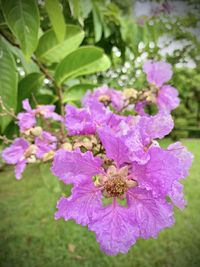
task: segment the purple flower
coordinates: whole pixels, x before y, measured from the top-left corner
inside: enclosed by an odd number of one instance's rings
[[[169,113],[179,105],[180,101],[177,89],[168,85],[164,85],[164,82],[165,83],[171,79],[172,75],[172,70],[171,65],[165,62],[159,61],[161,62],[148,61],[143,65],[143,69],[146,74],[147,78],[147,80],[151,85],[148,94],[151,100],[150,102],[146,100],[140,101],[135,105],[135,110],[138,114],[143,116],[147,115],[144,109],[147,105],[151,104],[151,101],[158,106],[158,113]]]
[[[191,154],[183,147],[179,144],[172,145],[166,150],[159,147],[150,146],[146,152],[149,154],[149,160],[141,165],[136,161],[132,161],[129,155],[129,150],[124,141],[124,136],[119,133],[114,134],[113,130],[107,127],[98,129],[98,134],[101,142],[106,152],[106,156],[102,157],[94,157],[91,152],[81,153],[80,149],[70,152],[62,149],[56,152],[52,168],[53,174],[57,176],[66,183],[72,183],[74,186],[70,197],[62,197],[58,202],[57,206],[58,210],[55,216],[57,220],[62,217],[66,220],[73,219],[78,223],[84,225],[88,225],[89,229],[96,233],[97,241],[100,243],[101,249],[110,255],[115,255],[119,253],[126,253],[131,246],[135,243],[138,237],[147,238],[152,237],[156,237],[160,230],[164,228],[169,227],[174,223],[173,214],[173,205],[166,200],[166,196],[170,196],[173,202],[177,205],[182,205],[182,191],[176,183],[187,174],[191,163]],[[103,205],[102,201],[103,199],[107,200],[111,199],[112,204]],[[189,159],[190,163],[186,164],[183,171],[180,170]],[[118,200],[125,201],[124,205],[119,204]],[[164,134],[162,130],[157,134],[161,136]],[[180,194],[177,200],[176,190]],[[150,130],[150,134],[154,136],[154,132]]]
[[[91,115],[89,111],[84,108],[77,108],[73,106],[69,105],[67,105],[65,109],[66,113],[65,122],[69,135],[88,134],[92,134],[96,131],[96,127]]]
[[[3,150],[2,154],[2,158],[9,164],[16,165],[15,168],[15,174],[17,179],[20,179],[23,171],[24,171],[27,161],[24,156],[29,146],[29,144],[25,139],[21,138],[17,138],[10,147],[7,148]]]
[[[160,61],[156,62],[149,60],[145,62],[143,66],[143,71],[146,73],[148,82],[154,84],[158,87],[160,87],[166,82],[170,80],[172,76],[172,69],[171,65],[165,62]]]
[[[36,156],[37,158],[41,158],[47,153],[50,151],[55,150],[57,146],[57,141],[56,137],[45,131],[43,131],[41,135],[41,136],[35,138],[35,144],[37,148],[36,152]]]
[[[20,131],[23,132],[30,129],[31,128],[36,125],[36,116],[39,115],[46,119],[52,119],[58,121],[62,121],[62,117],[56,113],[54,112],[55,108],[55,106],[51,105],[43,105],[39,106],[35,109],[32,109],[29,103],[29,101],[30,100],[26,99],[21,103],[23,103],[23,107],[26,112],[20,112],[17,117],[18,119],[18,124],[20,128]]]
[[[115,127],[114,131],[108,130],[110,136],[108,142],[113,143],[109,140],[113,140],[113,135],[114,137],[116,132],[120,136],[123,147],[127,147],[127,152],[129,157],[132,161],[136,161],[141,164],[146,163],[149,159],[149,153],[146,152],[150,146],[155,146],[154,139],[158,138],[160,139],[170,133],[173,128],[174,124],[171,115],[167,114],[158,114],[154,116],[138,116],[133,119],[126,122],[122,121],[118,126],[118,132]],[[104,126],[103,135],[106,129]]]
[[[57,121],[61,121],[63,120],[61,116],[53,111],[55,111],[55,106],[53,105],[39,105],[38,107],[37,105],[36,111],[35,109],[36,114],[40,114],[41,115],[46,119],[51,119]]]
[[[65,108],[66,113],[65,120],[65,124],[68,131],[69,135],[79,135],[95,134],[98,128],[104,126],[104,125],[108,125],[113,128],[119,124],[121,120],[127,120],[127,117],[117,115],[111,112],[108,108],[104,107],[101,103],[96,100],[92,101],[88,101],[88,103],[87,107],[83,108],[77,108],[68,104]]]
[[[87,106],[89,102],[98,101],[107,105],[111,104],[113,108],[117,111],[119,111],[123,108],[124,102],[122,92],[109,88],[106,86],[101,86],[103,87],[96,88],[93,92],[89,91],[86,94],[83,100],[84,107],[85,106]]]

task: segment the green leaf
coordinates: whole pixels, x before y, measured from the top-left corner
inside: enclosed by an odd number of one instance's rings
[[[22,52],[20,48],[13,46],[5,39],[2,36],[2,42],[7,46],[9,51],[18,59],[21,61],[21,64],[26,74],[32,73],[33,72],[37,72],[39,71],[39,67],[31,60],[26,60],[23,53]]]
[[[41,176],[43,180],[46,187],[52,192],[57,193],[61,191],[61,184],[57,178],[52,174],[50,170],[51,166],[51,164],[49,163],[41,163],[40,166],[40,170]]]
[[[18,89],[18,110],[19,112],[22,108],[22,101],[27,98],[30,98],[33,93],[34,97],[36,95],[39,88],[41,88],[41,87],[43,83],[44,77],[45,76],[40,73],[31,73],[25,77],[19,82]]]
[[[35,0],[1,0],[2,7],[5,18],[10,29],[14,35],[15,35],[19,42],[22,50],[26,57],[29,58],[35,50],[37,46],[38,42],[39,17],[38,8]]]
[[[91,0],[86,0],[82,1],[78,0],[67,0],[67,1],[69,4],[70,10],[72,15],[76,20],[77,18],[79,22],[82,26],[84,23],[84,19],[86,19],[91,11],[92,9],[92,4]]]
[[[63,41],[65,37],[66,29],[64,17],[62,12],[62,8],[60,3],[59,0],[46,0],[45,2],[45,6],[48,14],[54,31],[59,42],[61,42]]]
[[[79,15],[79,11],[80,7],[79,4],[79,0],[68,0],[69,5],[70,9],[71,12],[73,17],[77,19]]]
[[[18,76],[14,59],[12,55],[8,50],[4,43],[3,44],[2,39],[0,39],[0,91],[0,95],[2,99],[4,106],[8,109],[12,108],[12,109],[16,110],[17,104],[17,84]],[[12,119],[10,116],[2,116],[4,117],[0,117],[0,130],[2,134]]]
[[[110,62],[109,58],[105,55],[102,49],[96,47],[90,46],[86,46],[78,49],[67,56],[59,63],[56,69],[55,74],[55,80],[56,80],[58,84],[60,84],[65,81],[65,80],[74,78],[83,75],[90,74],[98,72],[107,70],[110,66]]]
[[[98,86],[95,85],[93,84],[78,84],[73,86],[69,88],[68,89],[68,90],[64,92],[63,101],[65,103],[70,101],[71,102],[77,101],[81,101],[81,100],[87,91],[88,90],[90,90]]]
[[[102,23],[101,18],[101,14],[96,4],[95,3],[94,1],[93,3],[93,8],[92,12],[93,16],[94,32],[95,36],[95,42],[97,42],[101,39],[103,31]]]
[[[45,63],[46,64],[51,64],[55,62],[59,62],[61,60],[67,55],[79,47],[84,37],[84,33],[79,26],[71,25],[66,25],[66,34],[65,38],[63,42],[59,43],[53,30],[51,29],[43,34],[41,38],[40,38],[38,47],[36,51],[36,55],[39,59],[40,61]]]

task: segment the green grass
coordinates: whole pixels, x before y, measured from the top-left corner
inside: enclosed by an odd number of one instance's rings
[[[116,267],[120,266],[131,267],[189,267],[200,266],[200,156],[200,140],[187,140],[183,142],[195,154],[195,159],[189,176],[185,181],[185,193],[188,204],[187,208],[182,212],[177,209],[175,211],[176,222],[175,226],[160,233],[158,239],[138,240],[135,246],[131,248],[128,254],[121,254],[115,257],[111,257],[107,256],[100,251],[97,243],[96,243],[94,234],[88,231],[87,228],[76,225],[73,221],[65,222],[63,220],[55,221],[54,216],[56,202],[61,194],[60,192],[52,192],[53,185],[47,186],[48,181],[42,179],[39,168],[35,166],[31,166],[27,169],[23,178],[21,181],[16,181],[14,177],[12,168],[7,167],[5,171],[0,173],[1,185],[0,192],[1,205],[0,212],[1,216],[0,227],[0,266],[7,267],[82,267],[102,267],[111,266]],[[68,248],[68,244],[72,244],[76,247],[74,252],[69,252]]]

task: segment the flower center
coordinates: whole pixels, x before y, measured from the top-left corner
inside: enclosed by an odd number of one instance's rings
[[[128,189],[127,183],[126,182],[123,178],[118,175],[113,175],[112,178],[107,180],[104,184],[104,190],[105,196],[110,197],[118,197],[123,195]]]
[[[105,94],[101,95],[98,97],[98,99],[99,101],[103,103],[103,104],[107,106],[108,105],[111,103],[111,99],[110,96],[109,96]]]

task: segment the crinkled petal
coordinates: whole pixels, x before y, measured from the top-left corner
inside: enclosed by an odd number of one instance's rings
[[[27,141],[25,139],[21,138],[17,138],[10,147],[7,148],[3,150],[2,154],[2,158],[9,164],[16,164],[21,158],[28,147],[29,145]]]
[[[168,195],[172,201],[174,205],[176,205],[179,209],[183,210],[184,209],[186,204],[187,204],[186,200],[184,198],[183,190],[184,186],[180,183],[177,181],[176,180],[173,184],[171,189]]]
[[[86,225],[89,223],[94,210],[99,209],[102,207],[101,197],[102,195],[100,190],[96,187],[94,185],[90,180],[84,180],[79,183],[79,184],[74,186],[72,190],[72,194],[70,197],[66,198],[67,197],[62,197],[59,201],[57,205],[58,210],[55,215],[55,218],[58,219],[62,217],[66,220],[73,219],[79,224]]]
[[[86,134],[91,134],[95,133],[96,129],[96,127],[91,115],[87,110],[83,109],[79,109],[73,106],[69,105],[67,105],[65,111],[66,109],[66,113],[65,122],[66,126],[69,133],[69,135]]]
[[[99,100],[101,96],[107,96],[110,101],[112,106],[118,111],[120,111],[122,108],[124,103],[123,98],[122,92],[109,88],[106,86],[101,86],[103,87],[96,88],[93,92],[89,91],[86,94],[83,100],[83,105],[86,106],[91,102],[94,100],[96,100],[101,101]]]
[[[40,113],[45,119],[51,119],[57,121],[63,121],[63,120],[62,116],[61,116],[55,112],[54,113],[55,109],[55,106],[53,105],[40,105],[42,106],[38,106],[36,110],[36,113]]]
[[[179,163],[178,159],[171,153],[167,150],[157,147],[151,147],[149,150],[150,160],[144,165],[140,165],[136,163],[132,163],[132,171],[134,175],[140,186],[148,190],[152,190],[154,196],[161,197],[165,197],[171,189],[172,185],[174,181],[180,179],[180,174],[177,167]]]
[[[37,148],[36,153],[37,158],[42,158],[44,155],[45,154],[52,150],[55,150],[57,145],[57,138],[49,133],[45,131],[43,131],[40,137],[36,137],[35,140],[35,144]]]
[[[140,164],[145,164],[149,159],[149,155],[145,149],[145,144],[147,144],[143,142],[143,137],[142,139],[140,124],[138,123],[130,127],[130,128],[128,132],[124,137],[123,135],[123,139],[126,145],[126,147],[128,147],[129,158],[133,161],[135,161],[139,163]]]
[[[32,108],[31,107],[28,99],[26,99],[22,101],[22,103],[23,109],[27,111],[27,112],[31,112],[32,110]]]
[[[55,111],[55,106],[53,105],[38,105],[36,111],[37,112],[39,112],[43,114],[46,113]]]
[[[89,101],[87,107],[96,126],[97,127],[101,127],[101,126],[106,124],[112,114],[110,110],[108,108],[104,107],[104,105],[96,100],[91,100],[93,101]]]
[[[172,75],[172,69],[171,65],[165,62],[160,61],[156,62],[149,60],[145,62],[143,66],[143,71],[146,73],[148,82],[150,83],[154,83],[159,87],[163,85],[163,84],[171,79]]]
[[[47,112],[43,114],[43,117],[47,119],[51,119],[57,121],[63,121],[62,117],[58,114],[54,112]]]
[[[21,132],[25,131],[33,127],[36,123],[35,115],[32,113],[22,112],[17,115],[18,123]]]
[[[67,184],[70,183],[76,183],[81,181],[83,177],[90,178],[91,178],[97,174],[103,173],[102,172],[102,167],[101,169],[102,161],[99,157],[94,157],[92,153],[89,151],[85,153],[81,153],[80,150],[71,151],[71,152],[67,151],[63,149],[61,149],[56,152],[51,170],[54,175],[59,177],[63,182]]]
[[[173,211],[173,206],[164,199],[154,198],[151,192],[145,189],[137,188],[131,188],[127,193],[127,202],[132,212],[132,215],[135,219],[139,228],[141,238],[147,238],[152,237],[156,238],[158,234],[161,230],[174,224]]]
[[[164,85],[166,86],[162,86],[162,87],[159,91],[157,99],[157,102],[159,109],[160,112],[168,112],[168,113],[172,111],[173,109],[177,108],[180,103],[180,100],[178,96],[178,92],[177,89],[169,85]]]
[[[89,229],[96,233],[97,240],[100,244],[102,250],[109,255],[115,255],[119,253],[127,253],[130,247],[135,243],[138,236],[138,228],[136,223],[134,222],[132,214],[128,208],[121,206],[116,203],[106,206],[100,209],[95,211],[92,217],[92,221],[89,224]]]
[[[147,116],[148,115],[145,111],[144,109],[147,104],[147,102],[145,101],[139,101],[141,102],[137,102],[135,105],[134,109],[139,115],[143,116]]]
[[[24,171],[26,166],[27,160],[23,159],[25,160],[18,161],[15,167],[15,171],[16,179],[19,179],[17,180],[21,179],[22,174]]]
[[[174,126],[174,123],[171,115],[169,114],[156,114],[158,115],[150,116],[145,116],[141,117],[139,124],[140,124],[141,134],[143,139],[143,143],[145,144],[149,144],[152,140],[157,138],[162,139],[162,138],[170,133]]]
[[[176,143],[169,145],[167,149],[168,150],[170,154],[174,156],[178,162],[177,167],[176,165],[178,176],[179,174],[179,179],[182,179],[189,175],[189,170],[192,164],[193,159],[194,157],[192,153],[188,151],[186,147],[181,144],[183,143],[179,142],[176,142]]]
[[[101,141],[106,151],[106,153],[107,157],[113,159],[118,165],[119,166],[124,163],[130,161],[128,153],[128,149],[124,142],[122,137],[118,136],[116,136],[114,132],[109,127],[105,127],[98,130],[98,134]]]

